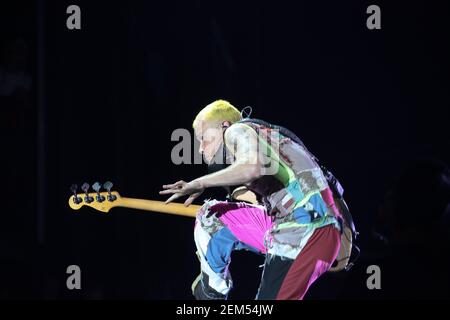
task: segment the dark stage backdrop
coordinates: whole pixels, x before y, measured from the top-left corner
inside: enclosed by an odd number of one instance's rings
[[[442,205],[432,212],[427,204],[436,202],[436,193],[427,191],[450,161],[448,125],[449,117],[448,19],[449,7],[443,3],[400,1],[391,2],[345,1],[63,1],[18,1],[0,6],[0,26],[2,51],[1,70],[11,63],[7,57],[23,57],[18,66],[32,79],[24,94],[1,95],[3,150],[5,203],[0,224],[0,298],[98,298],[191,299],[190,286],[200,269],[195,250],[192,219],[126,209],[116,209],[105,215],[89,209],[74,212],[67,205],[70,184],[110,180],[123,196],[164,200],[158,193],[161,185],[181,179],[190,180],[206,173],[205,165],[174,165],[171,160],[171,134],[175,128],[191,128],[192,119],[202,107],[219,98],[228,100],[239,108],[252,105],[253,116],[287,127],[299,135],[312,152],[340,179],[346,190],[346,197],[360,232],[361,258],[352,272],[324,276],[313,287],[307,298],[376,298],[417,295],[411,288],[398,282],[407,269],[404,283],[414,283],[434,272],[435,265],[426,264],[410,271],[411,259],[420,258],[416,251],[398,262],[389,258],[396,247],[379,235],[395,237],[397,224],[386,216],[387,198],[401,192],[401,205],[396,205],[397,221],[411,217],[415,208],[420,208],[421,226],[429,226],[429,216],[441,214]],[[256,293],[264,259],[244,251],[234,254],[231,270],[236,286],[230,297],[236,299],[253,299]],[[366,288],[366,266],[385,263],[391,274],[384,278],[383,290],[371,291]],[[78,264],[82,271],[82,289],[70,291],[66,288],[66,267]],[[382,14],[382,30],[368,30],[366,8],[371,4],[379,4]],[[75,3],[81,8],[81,30],[68,30],[66,8]],[[418,294],[445,295],[448,290],[433,285]],[[225,197],[220,189],[209,192],[204,197]],[[418,230],[412,242],[425,241]],[[443,191],[443,204],[449,194]]]

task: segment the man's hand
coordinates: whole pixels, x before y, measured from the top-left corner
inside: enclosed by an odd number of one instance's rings
[[[182,180],[172,184],[164,185],[162,186],[164,190],[158,193],[163,195],[168,194],[172,194],[172,196],[168,198],[165,202],[167,204],[185,195],[189,195],[188,199],[184,203],[185,206],[189,206],[197,197],[201,195],[204,190],[200,183],[194,180],[188,183]]]

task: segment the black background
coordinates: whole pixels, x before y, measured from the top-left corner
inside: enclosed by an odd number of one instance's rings
[[[1,98],[3,195],[0,229],[0,298],[98,298],[191,299],[190,285],[199,270],[192,233],[192,219],[126,209],[115,209],[106,215],[89,209],[74,212],[67,205],[70,184],[110,180],[123,196],[164,200],[158,193],[162,184],[184,179],[191,180],[205,173],[205,165],[174,165],[171,161],[171,134],[175,128],[191,128],[192,119],[202,107],[218,98],[227,99],[240,109],[248,105],[253,106],[253,116],[288,127],[299,135],[312,152],[338,176],[346,190],[346,197],[361,233],[362,256],[352,272],[325,276],[313,286],[307,298],[370,298],[447,295],[434,285],[414,293],[397,283],[398,273],[408,269],[410,281],[424,279],[443,265],[430,263],[412,272],[407,258],[401,260],[392,276],[384,278],[383,289],[375,292],[366,288],[366,267],[373,263],[382,264],[387,250],[372,231],[390,228],[379,220],[379,213],[388,193],[404,171],[415,173],[417,160],[450,162],[448,125],[449,115],[449,6],[443,2],[293,1],[78,1],[3,2],[0,7],[0,31],[3,54],[18,38],[26,44],[21,53],[27,58],[22,67],[32,78],[32,87],[27,92]],[[253,299],[257,290],[263,258],[240,252],[234,254],[231,269],[236,286],[230,297],[236,299]],[[408,194],[407,203],[434,202],[433,196],[422,196],[426,185],[414,178],[401,189]],[[82,269],[82,291],[69,291],[66,287],[66,267],[75,264]],[[366,9],[371,3],[381,6],[382,30],[368,30]],[[66,9],[71,3],[81,7],[81,30],[68,30]],[[222,190],[214,190],[206,197],[224,197]],[[427,226],[428,212],[423,211],[423,225]]]

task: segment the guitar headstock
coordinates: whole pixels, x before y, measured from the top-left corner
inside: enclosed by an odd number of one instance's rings
[[[104,192],[99,192],[102,186],[97,182],[92,185],[92,187],[96,192],[89,193],[89,184],[85,183],[80,187],[83,193],[77,194],[78,185],[71,185],[71,190],[73,194],[69,199],[69,205],[72,209],[77,210],[84,206],[87,206],[99,211],[107,213],[112,208],[118,206],[119,201],[121,197],[117,191],[111,191],[113,184],[108,181],[103,184],[103,189],[108,190]]]

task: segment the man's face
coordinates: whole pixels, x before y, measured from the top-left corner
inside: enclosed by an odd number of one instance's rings
[[[201,120],[198,124],[194,129],[195,135],[198,141],[200,142],[199,151],[203,156],[204,159],[207,164],[211,163],[218,150],[222,143],[223,139],[223,132],[220,123],[215,121],[207,121]]]

